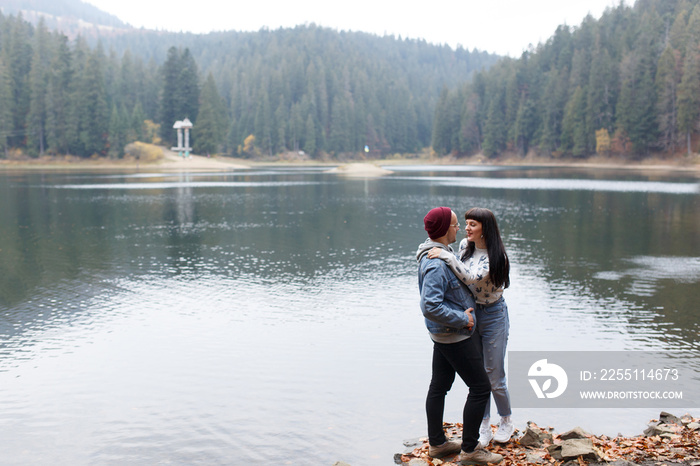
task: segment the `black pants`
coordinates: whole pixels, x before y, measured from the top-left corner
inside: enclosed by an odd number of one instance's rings
[[[443,344],[434,342],[432,367],[432,377],[426,401],[429,443],[434,446],[441,445],[447,440],[443,428],[443,418],[445,398],[455,379],[455,373],[459,375],[469,388],[469,393],[463,411],[463,426],[462,451],[471,452],[476,448],[478,441],[479,429],[490,394],[490,383],[483,364],[482,352],[470,337],[469,339],[453,344]]]

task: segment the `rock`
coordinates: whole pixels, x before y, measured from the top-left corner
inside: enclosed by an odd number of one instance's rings
[[[403,445],[406,447],[413,448],[411,449],[421,446],[425,440],[425,438],[416,438],[414,439],[403,440]]]
[[[560,435],[560,440],[577,439],[583,439],[588,438],[591,436],[580,427],[575,427],[575,428]]]
[[[651,425],[643,432],[646,437],[659,436],[667,435],[676,433],[671,429],[663,424],[661,425]]]
[[[406,447],[402,454],[407,455],[408,454],[412,453],[414,449],[422,446],[427,439],[425,438],[416,438],[414,439],[408,439],[403,441],[403,445]],[[400,458],[401,454],[397,454]],[[397,464],[401,464],[400,460]]]
[[[332,466],[351,466],[347,463],[342,461],[338,461]]]
[[[662,411],[659,416],[659,420],[661,423],[668,424],[681,424],[681,419],[672,414],[668,413],[669,412]]]
[[[525,452],[526,460],[527,464],[544,464],[545,462],[544,458],[541,455],[534,451],[529,451],[529,450]]]
[[[549,446],[546,448],[549,454],[553,459],[561,461],[563,459],[561,453],[562,446],[559,442],[558,444],[554,444]]]
[[[548,433],[529,427],[528,426],[524,434],[518,441],[521,445],[529,447],[539,447],[543,445],[544,440],[552,440],[552,435]]]
[[[587,460],[596,461],[600,459],[593,448],[593,444],[591,440],[587,438],[583,439],[574,439],[564,440],[562,443],[562,447],[561,454],[564,459],[577,458],[580,456]]]
[[[415,459],[410,460],[407,464],[409,465],[407,466],[429,466],[429,464],[425,461],[424,460],[415,458]]]
[[[575,459],[581,456],[584,460],[591,461],[597,461],[600,459],[593,447],[592,441],[587,438],[583,439],[569,439],[547,447],[549,454],[556,460],[565,460]]]
[[[615,461],[609,463],[603,462],[605,463],[589,463],[589,465],[587,466],[638,466],[638,464],[623,459],[619,459]]]
[[[700,423],[694,422],[688,423],[686,427],[691,430],[694,431],[700,430]]]

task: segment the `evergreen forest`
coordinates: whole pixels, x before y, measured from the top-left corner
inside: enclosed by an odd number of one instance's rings
[[[61,30],[60,9],[76,10],[79,0],[51,1],[53,21],[25,20],[21,14],[0,14],[0,157],[55,155],[123,158],[125,145],[137,140],[170,146],[177,142],[173,122],[187,118],[194,124],[191,140],[195,153],[257,158],[293,151],[324,159],[383,156],[415,153],[430,147],[435,155],[499,157],[504,154],[536,155],[554,157],[624,156],[637,159],[652,154],[692,153],[700,150],[700,0],[641,0],[608,8],[599,20],[589,16],[578,26],[561,25],[547,41],[525,51],[519,59],[503,58],[476,50],[455,49],[418,40],[328,29],[314,25],[253,32],[178,33],[134,29],[105,14],[105,27],[94,27],[84,34]],[[93,6],[84,14],[100,19]]]
[[[124,157],[124,146],[135,140],[175,146],[177,134],[172,124],[187,117],[194,124],[191,141],[195,153],[252,157],[271,156],[288,151],[303,152],[312,157],[336,158],[353,156],[366,149],[370,156],[416,152],[430,145],[434,111],[442,87],[454,87],[500,59],[488,53],[433,45],[422,41],[352,32],[341,32],[312,25],[248,33],[221,32],[202,35],[113,28],[101,36],[79,35],[72,39],[58,29],[50,29],[42,19],[33,24],[20,15],[0,15],[0,157],[18,153],[35,157],[46,154],[59,155]]]
[[[607,9],[599,21],[589,16],[577,27],[560,26],[548,41],[523,53],[519,59],[505,59],[460,86],[442,91],[435,114],[432,147],[437,154],[470,155],[482,153],[487,157],[494,157],[506,152],[524,155],[531,153],[547,156],[587,157],[597,153],[604,157],[614,155],[637,159],[650,155],[698,152],[700,123],[700,2],[696,0],[637,0],[633,7],[623,4]]]

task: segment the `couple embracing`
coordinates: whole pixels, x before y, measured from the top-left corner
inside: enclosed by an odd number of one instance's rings
[[[509,287],[509,263],[495,217],[489,209],[473,208],[465,214],[466,238],[461,241],[457,258],[450,245],[456,241],[460,227],[456,214],[446,207],[436,207],[424,217],[424,226],[429,238],[418,248],[420,304],[433,345],[432,374],[426,404],[430,457],[442,457],[459,453],[460,463],[468,465],[498,463],[504,458],[485,449],[492,440],[503,443],[508,442],[514,431],[504,365],[509,326],[507,307],[502,296],[504,288]],[[463,435],[461,440],[447,440],[443,427],[443,417],[445,398],[453,383],[457,373],[470,389],[463,411]],[[490,424],[490,398],[492,392],[501,419],[495,437]]]

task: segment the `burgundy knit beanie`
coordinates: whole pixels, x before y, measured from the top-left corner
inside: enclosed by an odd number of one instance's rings
[[[447,232],[451,224],[452,210],[447,207],[438,207],[430,210],[424,218],[424,226],[426,231],[431,239],[436,239],[444,236]]]

